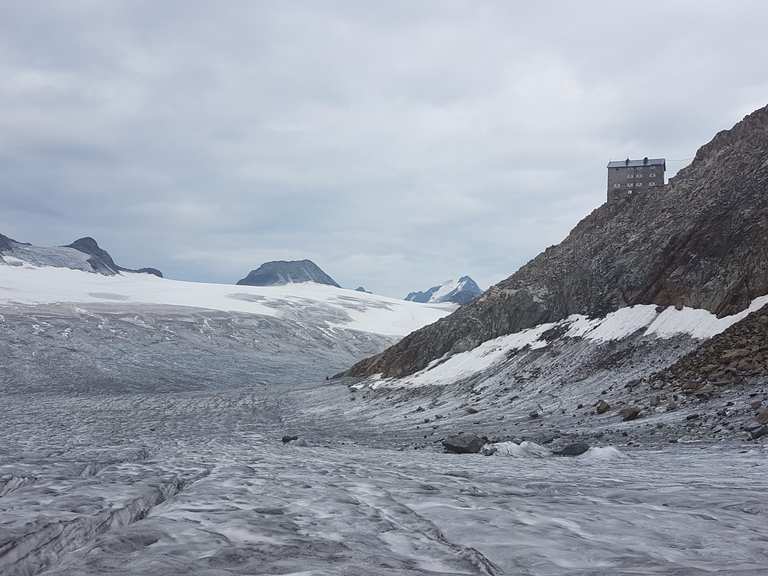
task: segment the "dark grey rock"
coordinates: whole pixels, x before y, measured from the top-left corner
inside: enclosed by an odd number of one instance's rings
[[[610,406],[606,401],[601,399],[597,404],[595,408],[597,414],[602,414],[610,410]]]
[[[282,443],[286,444],[294,441],[298,440],[299,437],[296,435],[284,435],[282,438]]]
[[[264,263],[258,268],[252,271],[244,278],[238,281],[236,285],[263,286],[281,285],[295,283],[311,282],[339,287],[335,280],[328,275],[318,266],[310,260],[301,260],[299,261],[275,261]]]
[[[475,434],[467,433],[460,433],[443,439],[442,444],[446,452],[461,454],[479,453],[486,441],[482,438]]]
[[[552,452],[555,455],[560,456],[564,456],[573,457],[578,456],[586,452],[590,449],[590,445],[584,442],[574,442],[576,443],[569,444],[560,450]]]

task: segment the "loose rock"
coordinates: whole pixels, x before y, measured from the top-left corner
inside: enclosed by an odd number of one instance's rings
[[[641,413],[641,408],[633,406],[629,406],[620,410],[619,414],[622,418],[623,421],[629,421],[637,419]]]
[[[486,440],[474,434],[468,433],[460,433],[443,439],[442,444],[446,452],[461,454],[479,453],[486,442]]]
[[[578,456],[588,451],[590,448],[589,444],[582,442],[576,442],[571,444],[567,445],[562,449],[558,451],[554,451],[553,454],[559,456],[573,457]]]

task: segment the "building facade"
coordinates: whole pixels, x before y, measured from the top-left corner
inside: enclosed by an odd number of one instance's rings
[[[639,160],[628,159],[621,161],[612,161],[608,163],[607,195],[609,201],[628,196],[634,193],[665,186],[665,172],[666,166],[664,158],[658,158],[650,159],[646,157]]]

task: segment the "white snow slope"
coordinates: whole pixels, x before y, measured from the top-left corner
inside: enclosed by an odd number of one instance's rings
[[[459,291],[463,288],[466,281],[459,278],[455,278],[447,281],[440,285],[437,291],[430,297],[430,302],[435,303],[443,302],[445,298],[454,293]]]
[[[430,363],[428,367],[410,376],[398,379],[383,379],[377,375],[368,380],[374,388],[386,386],[395,387],[405,387],[449,384],[487,369],[505,360],[510,352],[528,347],[532,349],[543,348],[550,344],[542,337],[546,332],[555,328],[563,328],[565,338],[583,338],[597,343],[620,340],[635,334],[656,338],[665,339],[680,335],[686,335],[696,339],[703,340],[713,337],[744,318],[750,313],[763,307],[768,301],[768,295],[755,299],[748,308],[734,315],[719,318],[707,310],[700,309],[667,307],[660,311],[657,305],[639,305],[620,309],[602,318],[590,319],[582,315],[572,315],[558,322],[541,324],[535,327],[487,341],[471,350],[453,355],[447,355]]]
[[[7,266],[0,264],[0,304],[105,303],[147,304],[181,306],[224,311],[258,314],[280,318],[289,315],[294,318],[301,316],[303,310],[320,309],[328,314],[328,327],[338,327],[389,336],[403,336],[452,312],[456,306],[448,304],[422,304],[313,283],[260,287],[189,282],[164,279],[145,274],[122,273],[114,276],[108,276],[64,268],[38,267],[10,257],[6,257]]]

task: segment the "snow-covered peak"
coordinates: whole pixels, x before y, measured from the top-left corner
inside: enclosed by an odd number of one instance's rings
[[[446,281],[423,292],[412,292],[407,295],[405,300],[424,303],[446,303],[465,304],[475,299],[483,292],[475,282],[468,275]]]

